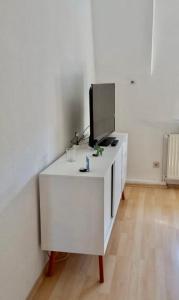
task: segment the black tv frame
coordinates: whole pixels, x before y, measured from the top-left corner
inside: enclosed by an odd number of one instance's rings
[[[89,90],[89,105],[90,121],[90,129],[89,146],[93,148],[94,148],[95,145],[102,143],[108,136],[108,135],[112,133],[113,131],[110,131],[106,133],[104,133],[104,135],[99,137],[99,139],[94,139],[94,124],[93,103],[93,85],[95,84],[91,84],[91,86]],[[114,129],[115,131],[115,113],[114,115]],[[111,142],[114,139],[116,138],[111,138]]]
[[[89,145],[90,147],[94,147],[97,142],[98,141],[94,139],[94,126],[93,111],[93,91],[92,84],[89,91],[89,104],[90,120],[90,130]]]

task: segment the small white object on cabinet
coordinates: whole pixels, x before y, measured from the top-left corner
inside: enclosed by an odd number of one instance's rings
[[[105,254],[122,193],[124,189],[126,177],[128,134],[122,134],[116,133],[112,134],[120,141],[115,147],[106,146],[102,157],[93,157],[94,150],[85,145],[78,148],[75,162],[67,162],[65,155],[56,161],[44,171],[40,175],[40,203],[41,225],[41,246],[43,250],[58,252],[81,253],[102,256]],[[84,165],[86,154],[90,159],[90,172],[86,173],[80,173],[79,170]]]

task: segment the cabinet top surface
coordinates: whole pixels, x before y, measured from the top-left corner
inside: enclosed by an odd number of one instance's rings
[[[127,134],[114,133],[112,135],[116,137],[119,141],[117,146],[113,147],[109,146],[104,148],[103,155],[98,157],[92,157],[95,151],[87,145],[83,145],[77,146],[76,153],[76,160],[73,162],[68,162],[66,158],[66,154],[63,155],[42,172],[40,175],[59,176],[70,176],[91,177],[95,177],[104,178],[105,174],[108,169],[113,163],[118,152],[120,151],[122,144],[126,139],[127,142]],[[90,161],[90,172],[83,173],[78,171],[81,168],[85,168],[86,162],[86,156],[88,156]]]

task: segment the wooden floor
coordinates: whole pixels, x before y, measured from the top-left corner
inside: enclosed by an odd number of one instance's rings
[[[67,261],[59,264],[57,268],[56,273],[52,278],[45,278],[35,296],[32,300],[121,300],[179,300],[179,190],[169,189],[133,187],[128,187],[126,191],[126,201],[121,201],[117,218],[105,258],[105,284],[98,284],[98,261],[97,257],[81,255],[71,255]]]

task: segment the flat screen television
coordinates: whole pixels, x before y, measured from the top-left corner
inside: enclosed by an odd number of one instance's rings
[[[103,84],[92,84],[90,88],[89,95],[90,117],[90,132],[89,145],[94,148],[94,145],[99,144],[110,135],[109,134],[116,130],[115,129],[115,84],[113,83],[107,83]]]

